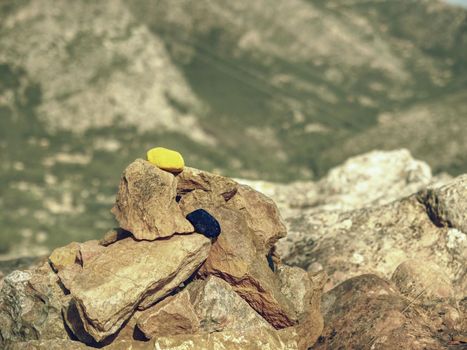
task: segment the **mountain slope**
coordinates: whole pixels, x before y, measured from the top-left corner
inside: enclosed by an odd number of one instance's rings
[[[435,170],[456,174],[467,170],[465,137],[462,132],[465,128],[467,77],[467,11],[436,1],[291,0],[259,1],[124,1],[5,0],[0,2],[0,185],[0,250],[6,253],[11,245],[40,247],[62,245],[71,240],[83,240],[98,236],[113,220],[106,209],[113,200],[114,187],[124,166],[154,145],[162,145],[182,151],[189,165],[238,177],[279,181],[317,178],[348,156],[375,148],[409,148],[419,159],[426,159]]]

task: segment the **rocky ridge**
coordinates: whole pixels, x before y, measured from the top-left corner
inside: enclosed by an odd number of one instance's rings
[[[138,307],[120,331],[100,344],[113,348],[214,349],[218,347],[291,349],[306,348],[314,338],[313,349],[359,348],[366,349],[460,349],[465,346],[467,333],[466,238],[466,176],[454,178],[444,174],[433,176],[425,163],[414,159],[406,149],[389,152],[375,151],[349,160],[318,182],[304,182],[287,185],[231,179],[190,168],[177,176],[175,202],[183,217],[197,208],[204,208],[218,220],[222,228],[220,236],[211,242],[199,234],[189,233],[151,241],[136,241],[131,233],[122,229],[109,231],[100,242],[74,243],[53,253],[49,258],[58,275],[47,264],[24,271],[15,271],[2,280],[0,316],[2,340],[15,338],[12,349],[86,347],[82,343],[72,342],[61,325],[63,305],[70,305],[71,294],[64,295],[57,282],[65,288],[81,269],[92,269],[103,250],[131,242],[135,245],[181,239],[197,235],[210,246],[207,258],[186,283],[149,308]],[[84,342],[93,343],[83,325],[74,328],[70,327]],[[152,198],[143,192],[130,192],[143,196],[140,214],[144,216]],[[119,191],[116,202],[127,203],[128,191]],[[131,188],[143,178],[129,176],[126,187]],[[106,323],[91,321],[87,329],[102,327]],[[129,166],[144,169],[146,162],[139,160]],[[132,206],[121,206],[122,213],[128,216],[126,212]],[[158,169],[147,168],[157,175]]]
[[[300,268],[283,265],[275,250],[276,242],[287,234],[274,202],[250,188],[227,178],[190,168],[176,175],[162,170],[147,161],[138,159],[123,172],[113,211],[121,227],[110,231],[100,241],[74,242],[54,250],[47,260],[27,270],[15,270],[2,280],[0,295],[0,340],[3,347],[10,349],[48,348],[62,346],[78,348],[89,346],[116,349],[132,347],[144,349],[170,349],[181,347],[193,349],[242,348],[306,349],[317,340],[323,329],[323,320],[320,310],[321,293],[324,282],[324,273],[309,273]],[[185,216],[198,209],[207,210],[219,223],[222,232],[215,239],[196,232]]]
[[[467,299],[467,240],[465,224],[467,220],[467,179],[465,175],[453,178],[446,174],[433,176],[427,164],[413,158],[406,149],[388,152],[376,151],[349,159],[342,165],[331,170],[327,176],[317,182],[299,182],[287,185],[239,180],[268,195],[277,202],[287,227],[289,235],[278,242],[277,249],[286,264],[297,265],[311,272],[326,271],[328,278],[324,289],[322,310],[325,321],[324,331],[316,345],[317,349],[353,348],[372,349],[456,349],[465,346],[467,331],[466,311]]]

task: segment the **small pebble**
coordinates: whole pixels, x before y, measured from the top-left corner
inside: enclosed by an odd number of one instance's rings
[[[183,171],[185,165],[184,160],[182,156],[179,152],[161,147],[151,148],[147,153],[147,157],[148,161],[160,168],[160,169],[176,173]]]
[[[221,228],[219,222],[210,214],[206,210],[202,209],[199,209],[192,212],[186,216],[187,220],[194,226],[196,232],[200,233],[204,235],[209,238],[216,238],[221,232]]]

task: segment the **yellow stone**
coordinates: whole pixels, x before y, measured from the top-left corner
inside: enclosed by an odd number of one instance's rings
[[[182,156],[179,152],[161,147],[151,148],[147,153],[147,160],[161,169],[171,172],[179,172],[183,171],[184,167],[184,160]]]

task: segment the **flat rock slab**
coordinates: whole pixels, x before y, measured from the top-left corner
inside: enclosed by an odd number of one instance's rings
[[[152,240],[163,237],[169,237],[176,233],[189,233],[194,232],[194,228],[185,218],[176,202],[177,180],[174,175],[158,168],[149,162],[139,159],[129,165],[125,170],[121,179],[115,205],[112,211],[120,225],[120,227],[132,233],[136,239],[143,240]]]
[[[68,286],[84,328],[96,341],[100,341],[117,331],[137,308],[145,309],[168,294],[189,277],[202,263],[207,258],[211,244],[208,238],[198,234],[175,236],[168,239],[151,242],[143,241],[136,241],[132,238],[126,238],[107,247],[98,255],[87,263],[80,272]]]

